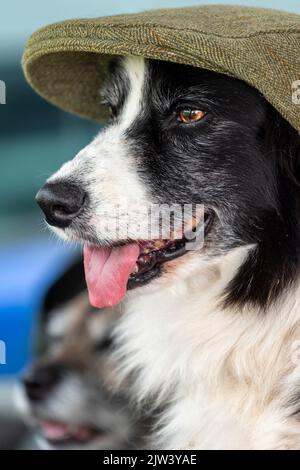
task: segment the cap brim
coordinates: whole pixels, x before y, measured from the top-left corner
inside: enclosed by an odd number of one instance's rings
[[[101,104],[100,87],[107,74],[107,65],[112,56],[140,55],[146,58],[169,61],[205,68],[240,79],[257,88],[266,98],[294,127],[300,131],[300,106],[292,102],[292,83],[300,77],[300,16],[271,10],[240,7],[212,6],[154,11],[140,14],[81,20],[72,20],[54,24],[46,27],[33,34],[28,43],[23,58],[23,67],[27,80],[38,93],[51,102],[65,110],[96,121],[105,122],[108,116],[107,109]]]

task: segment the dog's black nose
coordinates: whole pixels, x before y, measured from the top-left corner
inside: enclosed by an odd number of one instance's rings
[[[63,370],[58,364],[48,364],[50,365],[37,366],[32,369],[23,379],[23,384],[28,398],[32,401],[41,401],[54,386],[58,384],[59,381],[62,376]]]
[[[79,215],[83,209],[86,199],[86,193],[79,187],[74,184],[61,182],[59,183],[46,183],[39,191],[36,196],[36,200],[43,211],[47,222],[51,225],[61,228],[67,227],[75,217]]]

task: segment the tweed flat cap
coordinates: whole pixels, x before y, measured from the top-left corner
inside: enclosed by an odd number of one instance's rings
[[[104,78],[109,58],[114,55],[138,55],[147,58],[170,61],[204,68],[238,78],[257,88],[290,124],[300,132],[300,105],[293,98],[293,84],[300,79],[300,15],[275,10],[247,7],[216,5],[147,11],[142,13],[90,19],[69,20],[47,26],[34,33],[29,40],[23,56],[23,66],[27,80],[40,95],[65,110],[99,121],[106,121],[107,111],[100,103],[99,89]]]

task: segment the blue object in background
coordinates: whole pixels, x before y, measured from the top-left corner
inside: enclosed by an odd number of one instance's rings
[[[7,245],[0,250],[0,342],[0,377],[15,375],[20,373],[31,358],[31,341],[36,323],[36,318],[47,291],[53,283],[68,267],[79,252],[73,247],[65,245],[54,240],[36,239],[30,239]],[[2,364],[4,352],[6,356],[6,364]]]

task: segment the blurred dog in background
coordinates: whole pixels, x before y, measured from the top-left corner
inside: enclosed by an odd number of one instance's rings
[[[34,362],[24,377],[18,400],[21,404],[26,421],[35,427],[39,446],[43,448],[54,449],[129,449],[143,446],[145,431],[145,421],[135,418],[124,389],[115,394],[112,392],[116,380],[115,365],[110,353],[112,346],[111,333],[117,314],[108,309],[100,310],[93,309],[89,304],[86,291],[82,289],[84,281],[81,263],[77,263],[49,292],[45,301],[45,307],[41,316],[39,338],[41,356]],[[68,287],[72,285],[72,293]]]

